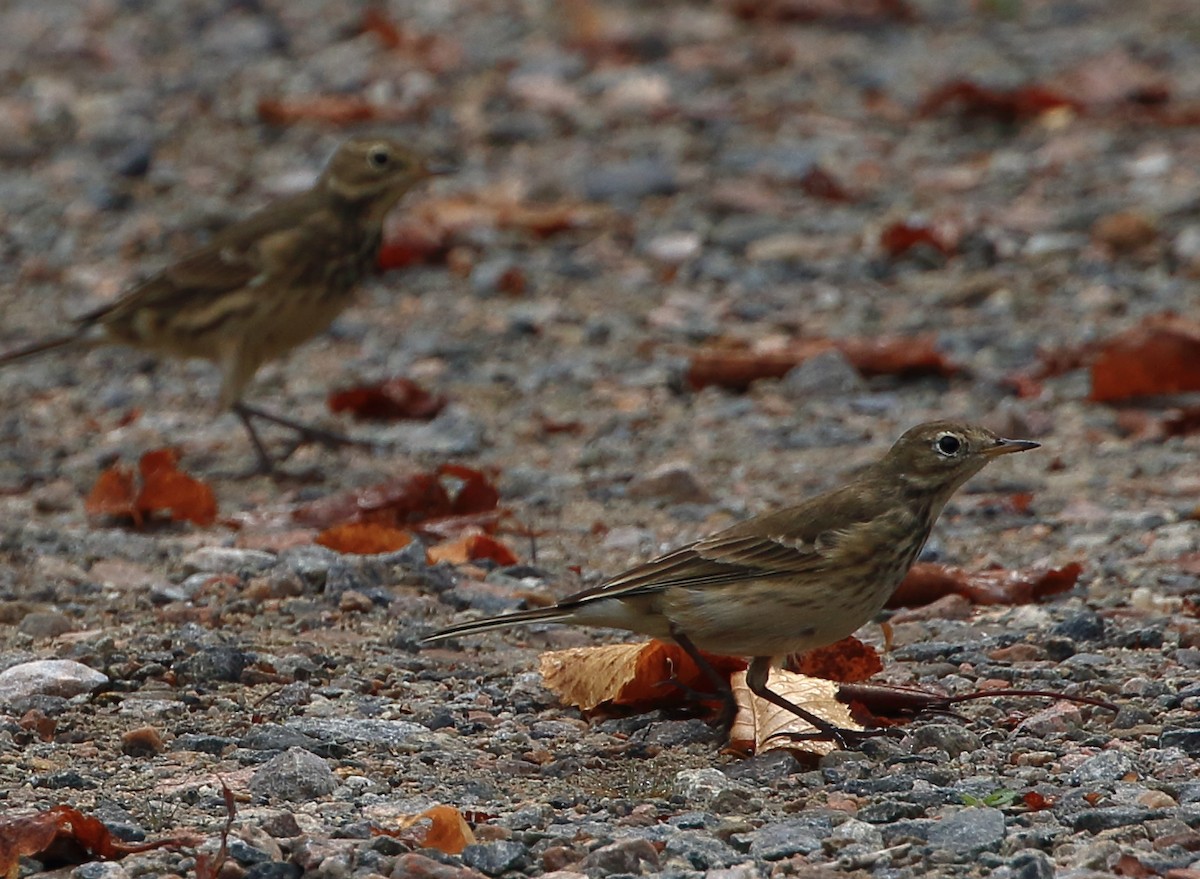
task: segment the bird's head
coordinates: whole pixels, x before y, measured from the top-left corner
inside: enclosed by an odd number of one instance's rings
[[[440,171],[415,152],[396,140],[383,137],[357,137],[344,142],[333,155],[321,177],[320,185],[333,195],[352,203],[369,202],[371,218],[382,221],[383,216],[412,186]]]
[[[1006,439],[981,426],[955,421],[936,421],[921,424],[908,430],[895,443],[879,465],[883,471],[902,481],[908,490],[930,495],[943,501],[968,479],[982,469],[991,460],[1002,455],[1036,448],[1040,445],[1033,441]]]

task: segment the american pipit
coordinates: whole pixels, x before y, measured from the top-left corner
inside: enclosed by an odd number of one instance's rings
[[[117,343],[176,358],[200,358],[212,361],[223,371],[219,406],[233,410],[248,431],[262,469],[271,470],[273,462],[251,421],[256,417],[295,430],[302,440],[342,445],[347,438],[247,405],[241,397],[259,367],[319,334],[351,303],[356,285],[375,268],[385,215],[407,191],[434,171],[403,144],[385,138],[367,137],[348,140],[336,151],[312,189],[279,201],[220,231],[206,246],[173,263],[114,302],[78,318],[72,331],[1,356],[0,365],[68,346]]]
[[[879,612],[918,556],[947,500],[962,484],[995,457],[1038,447],[1036,442],[1003,439],[983,427],[950,421],[925,423],[908,430],[883,457],[845,485],[778,512],[761,515],[649,561],[588,590],[567,597],[554,606],[462,623],[443,629],[424,639],[433,641],[536,621],[614,627],[677,642],[729,697],[727,682],[719,679],[698,651],[751,657],[747,685],[755,695],[793,713],[843,745],[863,736],[837,727],[766,688],[771,667],[790,654],[830,644],[848,636]]]

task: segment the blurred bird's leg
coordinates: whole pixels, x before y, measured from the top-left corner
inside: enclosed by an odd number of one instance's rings
[[[715,720],[715,725],[722,728],[731,726],[736,714],[736,701],[728,679],[719,673],[686,635],[671,625],[671,636],[714,686],[716,696],[723,702],[722,707]],[[684,687],[677,681],[672,681],[675,685],[701,699],[705,694],[699,694]]]
[[[342,434],[269,412],[238,400],[229,407],[242,423],[250,437],[258,459],[260,473],[273,473],[276,465],[286,460],[302,445],[313,443],[332,448],[354,446],[373,448],[376,444],[370,440],[353,438]],[[276,457],[270,455],[253,424],[253,419],[259,419],[285,428],[296,433],[296,440],[283,454]]]

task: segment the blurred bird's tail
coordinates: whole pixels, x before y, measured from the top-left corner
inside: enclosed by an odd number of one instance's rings
[[[511,613],[462,623],[445,628],[422,638],[423,643],[430,643],[464,635],[475,634],[533,622],[546,622],[565,621],[572,617],[574,611],[560,607],[548,607]]]
[[[83,342],[83,336],[77,332],[71,334],[47,339],[13,351],[0,354],[0,367],[22,360],[40,355],[44,353],[66,347]]]

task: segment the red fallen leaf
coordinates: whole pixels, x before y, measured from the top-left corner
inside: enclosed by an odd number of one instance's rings
[[[815,165],[800,179],[800,187],[806,194],[832,202],[847,202],[852,201],[853,197],[838,180],[819,166]]]
[[[85,511],[89,516],[98,517],[104,516],[121,517],[130,516],[138,527],[142,524],[140,512],[134,501],[134,479],[132,471],[118,463],[111,466],[100,474],[85,500]]]
[[[1151,869],[1145,865],[1132,854],[1121,854],[1112,868],[1114,874],[1118,876],[1127,876],[1136,879],[1144,879],[1148,877],[1161,875],[1158,871]]]
[[[882,22],[914,23],[918,19],[913,7],[905,0],[727,0],[727,5],[733,15],[746,20],[773,22],[806,22],[823,21],[854,26]]]
[[[363,15],[362,28],[363,33],[373,33],[378,37],[385,47],[393,49],[403,46],[407,40],[404,33],[386,14],[379,6],[369,6]]]
[[[948,594],[959,594],[980,605],[1015,604],[1033,603],[1044,598],[1073,588],[1082,570],[1082,565],[1072,562],[1060,568],[1024,571],[994,570],[971,572],[961,568],[931,563],[919,563],[913,566],[904,580],[888,601],[887,607],[915,607],[930,603]]]
[[[880,234],[880,243],[888,255],[894,259],[904,255],[914,248],[920,246],[927,246],[948,257],[954,254],[955,248],[945,242],[928,226],[897,222],[885,228]]]
[[[195,845],[199,840],[192,836],[182,836],[150,842],[130,844],[114,839],[106,826],[98,819],[68,805],[58,805],[37,814],[0,817],[0,876],[17,877],[20,858],[37,856],[59,843],[67,843],[64,847],[81,849],[86,856],[78,859],[75,863],[84,863],[94,859],[117,860],[129,854],[167,847]]]
[[[376,554],[397,551],[412,542],[412,534],[408,531],[381,524],[368,522],[352,522],[325,529],[316,537],[314,542],[340,553],[349,554]]]
[[[1168,313],[1148,317],[1142,323],[1100,344],[1098,353],[1091,367],[1091,401],[1102,402],[1124,400],[1136,397],[1180,393],[1200,390],[1200,322]]]
[[[435,472],[414,472],[374,485],[327,497],[304,505],[293,511],[293,518],[302,524],[321,529],[346,522],[369,522],[402,528],[448,517],[488,512],[497,508],[500,494],[484,473],[461,465],[444,465]]]
[[[808,676],[846,683],[865,681],[882,670],[882,663],[875,649],[851,636],[829,645],[808,651],[795,657],[787,666],[789,670]]]
[[[797,340],[782,350],[757,351],[750,349],[715,346],[695,351],[691,355],[687,379],[692,388],[698,390],[711,385],[739,391],[747,389],[752,382],[762,379],[779,378],[809,358],[833,349],[839,349],[863,376],[892,375],[911,377],[926,375],[952,376],[960,369],[936,349],[936,338],[930,335],[907,338],[859,339],[830,340],[826,339]]]
[[[1200,432],[1200,406],[1193,406],[1176,410],[1164,417],[1162,424],[1164,434],[1169,437],[1184,436]]]
[[[217,503],[212,489],[205,483],[177,469],[178,453],[170,448],[146,452],[139,462],[142,484],[136,503],[139,510],[148,515],[161,510],[169,511],[173,521],[189,521],[202,527],[214,523],[217,512]]]
[[[444,464],[438,470],[439,476],[448,476],[461,481],[461,485],[454,494],[451,511],[455,515],[467,515],[496,509],[500,497],[499,492],[483,472],[462,465]]]
[[[944,84],[931,91],[918,106],[916,113],[919,118],[926,118],[950,109],[967,118],[989,118],[1007,125],[1036,118],[1051,110],[1066,109],[1081,114],[1085,109],[1082,103],[1053,90],[1034,84],[1008,90],[993,89],[967,80],[956,80]]]
[[[444,561],[454,564],[463,564],[473,561],[489,560],[503,566],[515,565],[520,559],[506,546],[488,535],[477,532],[468,532],[455,539],[441,543],[429,548],[427,552],[428,563],[433,564]]]
[[[257,106],[257,113],[260,120],[269,125],[286,126],[301,122],[318,122],[336,125],[341,125],[374,120],[379,116],[378,108],[369,101],[353,95],[330,95],[291,99],[261,99]]]
[[[1022,801],[1027,808],[1031,811],[1041,811],[1052,807],[1056,798],[1051,797],[1049,798],[1035,791],[1028,791],[1022,797]]]
[[[389,421],[406,419],[429,420],[436,416],[448,403],[445,397],[432,395],[411,380],[401,377],[396,377],[381,383],[350,388],[332,393],[327,400],[327,407],[334,413],[348,411],[356,420]]]
[[[864,377],[883,375],[893,375],[907,377],[930,375],[949,377],[959,372],[960,368],[936,348],[936,336],[924,335],[907,338],[892,338],[857,340],[850,339],[837,342],[837,346],[847,358]]]
[[[384,271],[422,264],[436,264],[443,261],[449,249],[448,230],[436,228],[420,222],[403,222],[398,225],[390,228],[379,252],[376,265],[380,271]]]

